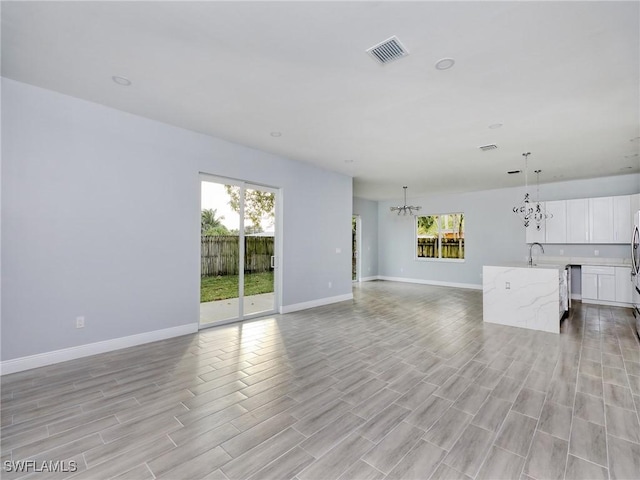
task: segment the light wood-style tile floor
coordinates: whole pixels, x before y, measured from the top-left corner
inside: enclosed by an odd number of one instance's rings
[[[355,301],[203,331],[200,333],[2,377],[1,440],[3,467],[28,458],[39,466],[54,461],[75,462],[78,471],[65,473],[3,472],[2,478],[147,479],[372,479],[640,479],[640,346],[633,332],[631,309],[576,304],[572,317],[564,321],[560,336],[482,323],[482,292],[411,284],[372,282],[355,287]]]

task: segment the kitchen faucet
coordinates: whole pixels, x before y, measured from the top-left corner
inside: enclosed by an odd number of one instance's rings
[[[533,242],[530,246],[529,252],[528,265],[531,266],[533,265],[532,260],[532,250],[535,245],[539,246],[543,254],[544,254],[544,250],[543,245],[537,242]]]

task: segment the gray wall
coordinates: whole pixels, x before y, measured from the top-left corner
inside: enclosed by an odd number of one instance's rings
[[[2,279],[2,360],[9,359],[198,322],[199,313],[199,171],[283,188],[283,306],[351,294],[350,255],[350,230],[352,198],[352,178],[244,147],[3,78],[2,83]],[[75,316],[86,316],[85,329],[75,329]]]
[[[528,254],[528,248],[525,242],[525,231],[521,222],[511,209],[523,199],[524,187],[458,194],[432,195],[410,198],[410,204],[422,206],[421,214],[461,212],[465,213],[465,261],[461,263],[415,260],[415,221],[413,217],[396,216],[388,209],[398,201],[379,202],[378,215],[379,237],[379,276],[469,285],[481,285],[482,265],[525,260]],[[640,175],[635,174],[586,180],[552,183],[540,186],[540,200],[552,200],[640,193]],[[559,256],[561,248],[564,256],[594,257],[594,249],[598,248],[600,257],[629,258],[629,248],[625,245],[549,245],[544,247],[547,255]]]
[[[361,279],[365,279],[368,277],[376,277],[378,274],[378,202],[364,199],[357,197],[353,197],[353,215],[360,215],[361,221]]]

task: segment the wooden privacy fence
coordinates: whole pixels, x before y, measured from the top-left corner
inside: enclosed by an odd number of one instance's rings
[[[442,258],[464,258],[464,239],[450,239],[442,238]],[[417,249],[417,254],[418,258],[438,258],[438,238],[418,238]]]
[[[201,236],[201,276],[237,275],[239,271],[239,236]],[[246,236],[245,241],[245,273],[255,273],[271,271],[271,258],[274,254],[274,238],[265,236]]]

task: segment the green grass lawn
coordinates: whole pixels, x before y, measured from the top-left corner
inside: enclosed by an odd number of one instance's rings
[[[238,296],[238,275],[225,275],[227,276],[209,277],[201,277],[201,303],[204,302],[222,300],[230,298],[234,298]],[[273,272],[265,272],[261,273],[245,274],[245,296],[255,295],[257,294],[273,292]]]

